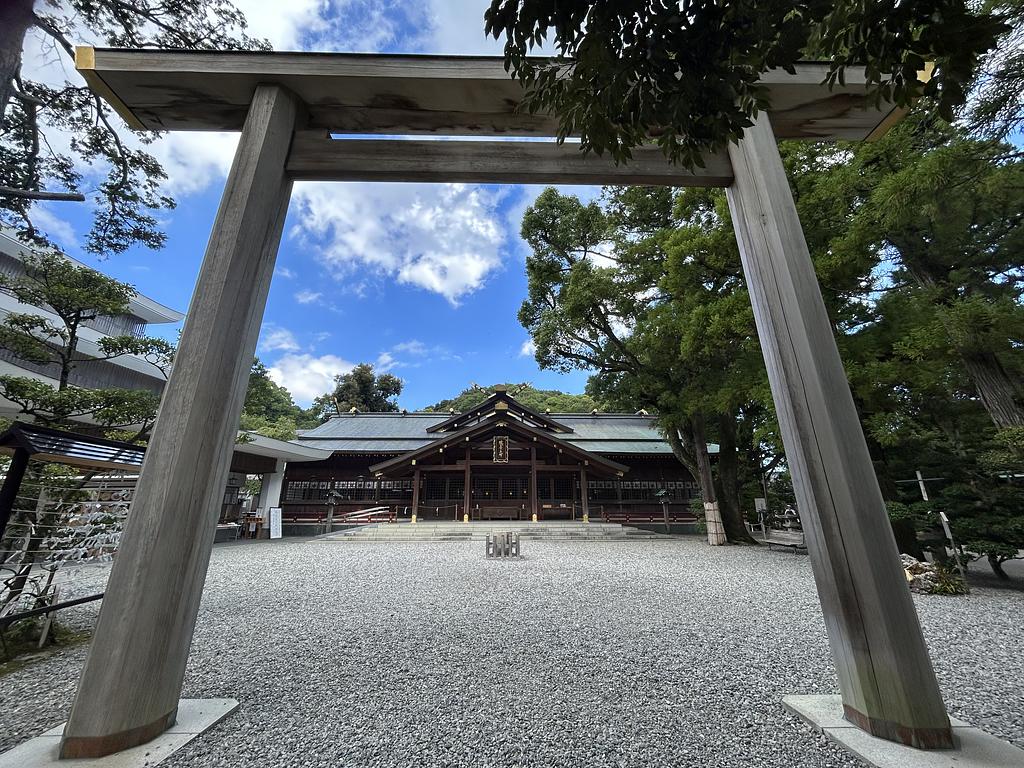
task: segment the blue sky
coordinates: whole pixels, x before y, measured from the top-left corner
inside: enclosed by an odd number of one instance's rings
[[[480,185],[304,184],[296,185],[267,308],[257,354],[303,406],[328,387],[332,376],[364,361],[400,376],[407,383],[400,404],[414,410],[456,393],[473,382],[528,381],[538,387],[580,392],[587,374],[540,371],[527,347],[528,335],[515,318],[526,289],[524,262],[527,248],[518,235],[522,213],[543,188]],[[187,309],[235,143],[234,135],[181,133],[166,136],[151,148],[167,169],[178,208],[161,214],[169,241],[162,251],[135,249],[100,262],[79,250],[89,223],[85,210],[73,204],[51,204],[43,211],[49,233],[72,255],[136,286],[139,291],[176,309]],[[304,0],[235,0],[247,14],[253,33],[270,38],[276,49],[337,50],[476,54],[500,52],[497,44],[482,37],[484,0],[433,0],[420,3]],[[29,51],[30,68],[41,78],[55,67],[53,56]],[[595,188],[576,188],[584,198],[598,193]],[[173,339],[177,328],[161,329]]]

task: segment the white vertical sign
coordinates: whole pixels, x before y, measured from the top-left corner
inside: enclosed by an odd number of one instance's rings
[[[277,539],[282,537],[282,509],[279,507],[273,507],[269,509],[270,521],[270,539]]]

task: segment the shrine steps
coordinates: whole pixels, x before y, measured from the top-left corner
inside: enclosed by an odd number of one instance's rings
[[[362,526],[318,537],[324,541],[355,542],[407,542],[484,541],[489,533],[501,533],[511,531],[520,535],[521,540],[588,541],[670,540],[665,534],[610,523],[554,522],[503,522],[497,521],[468,523],[427,521],[413,524],[407,522],[392,524],[381,523]]]

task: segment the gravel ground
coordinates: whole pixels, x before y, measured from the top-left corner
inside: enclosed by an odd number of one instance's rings
[[[836,693],[836,684],[807,556],[756,548],[709,548],[696,538],[648,542],[526,542],[524,562],[487,562],[475,544],[354,544],[288,540],[219,546],[215,549],[185,686],[188,697],[235,697],[242,710],[162,763],[169,766],[860,766],[782,710],[778,700],[786,693]],[[1021,642],[1024,592],[981,588],[967,598],[914,596],[951,713],[1024,747],[1024,649]],[[65,720],[86,649],[82,646],[61,650],[0,678],[0,751]],[[94,606],[73,612],[75,624],[95,620]]]

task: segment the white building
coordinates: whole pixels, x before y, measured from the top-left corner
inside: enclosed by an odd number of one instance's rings
[[[84,356],[97,355],[97,342],[104,337],[131,335],[139,337],[150,335],[148,325],[176,323],[183,319],[183,313],[165,306],[142,294],[137,294],[131,299],[128,313],[112,317],[102,316],[87,322],[80,332],[79,352]],[[111,388],[144,389],[160,393],[165,381],[160,371],[147,361],[131,355],[124,355],[113,359],[97,361],[78,366],[71,374],[70,384],[85,388]],[[8,350],[0,348],[0,375],[28,376],[56,385],[59,372],[55,364],[39,365],[19,358]],[[32,249],[7,233],[0,231],[0,273],[10,276],[24,274],[23,257]],[[0,319],[11,313],[27,313],[43,316],[59,327],[63,324],[54,314],[45,308],[22,304],[6,292],[0,291]],[[9,401],[0,399],[0,411],[9,412],[16,409]],[[75,264],[86,266],[68,257]]]

